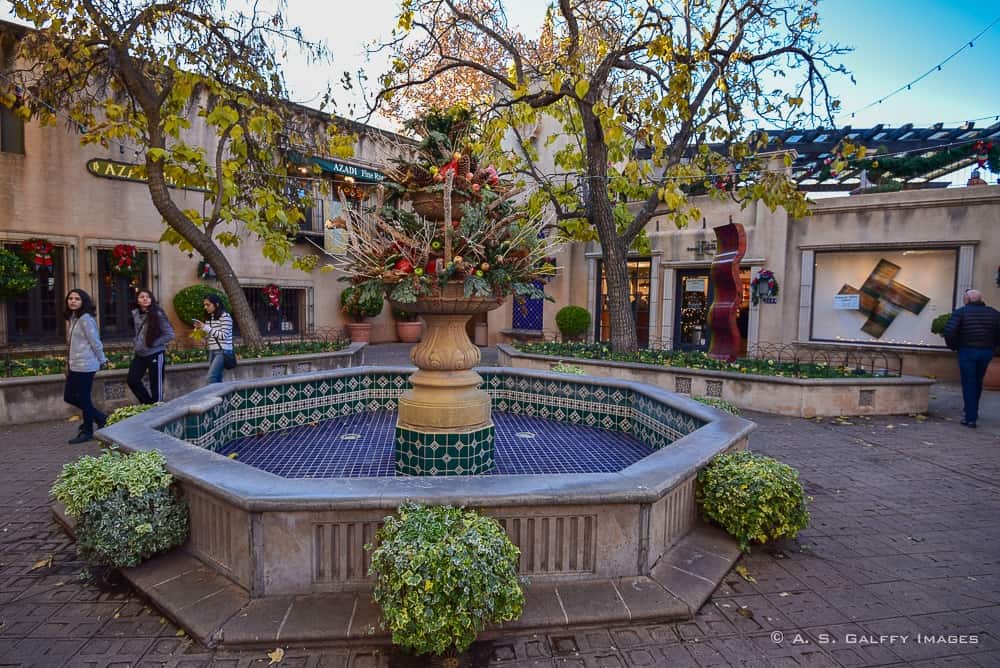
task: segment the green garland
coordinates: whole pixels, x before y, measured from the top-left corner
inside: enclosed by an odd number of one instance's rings
[[[886,173],[891,174],[892,178],[907,179],[924,175],[965,159],[972,159],[981,154],[973,150],[979,139],[953,148],[928,155],[920,155],[893,157],[889,156],[883,157],[876,155],[870,158],[850,160],[846,162],[849,168],[867,170],[869,179],[878,183]],[[1000,146],[993,144],[989,150],[983,151],[986,156],[986,167],[993,172],[1000,172]],[[834,176],[831,169],[835,163],[825,164],[819,171],[806,175],[821,182]]]

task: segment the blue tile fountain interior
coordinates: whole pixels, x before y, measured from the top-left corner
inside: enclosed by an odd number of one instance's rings
[[[202,414],[185,416],[160,427],[162,432],[225,455],[234,455],[238,461],[287,477],[365,477],[394,475],[392,443],[398,397],[409,387],[408,374],[368,371],[297,379],[284,383],[236,389],[223,396],[222,402]],[[484,387],[491,396],[496,428],[497,465],[492,474],[526,474],[604,472],[617,471],[700,427],[704,422],[635,390],[565,377],[544,379],[503,372],[483,373]]]

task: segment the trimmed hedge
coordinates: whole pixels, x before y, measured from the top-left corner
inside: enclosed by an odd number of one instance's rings
[[[205,320],[206,316],[203,302],[207,294],[214,294],[219,297],[226,311],[231,311],[230,303],[227,295],[222,291],[203,284],[196,284],[182,289],[173,297],[173,307],[179,318],[191,327],[193,319]]]

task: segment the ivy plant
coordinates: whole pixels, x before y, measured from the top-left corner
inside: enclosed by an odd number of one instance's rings
[[[412,651],[437,655],[464,651],[488,623],[498,623],[519,618],[525,599],[517,575],[519,552],[496,521],[475,512],[449,506],[427,507],[406,501],[398,510],[398,515],[388,517],[376,536],[377,547],[366,545],[372,552],[371,573],[375,579],[374,598],[381,609],[383,625],[391,631],[393,642]]]
[[[56,480],[51,491],[56,500],[64,505],[68,515],[79,517],[91,503],[109,498],[116,490],[123,489],[135,498],[153,490],[167,488],[172,482],[172,476],[166,471],[164,457],[157,451],[137,452],[126,456],[115,450],[110,450],[98,457],[84,456],[65,465]]]
[[[113,411],[107,418],[105,426],[110,426],[126,419],[142,413],[156,406],[158,404],[138,404],[134,405],[123,406]]]
[[[809,523],[808,500],[798,479],[798,472],[793,468],[772,458],[748,451],[738,451],[718,455],[698,474],[696,486],[696,501],[707,519],[718,524],[738,541],[742,550],[749,553],[751,543],[765,543],[785,537],[792,538]]]
[[[126,488],[119,488],[106,498],[92,502],[84,510],[77,525],[77,548],[80,555],[90,563],[119,568],[136,566],[154,555],[182,544],[188,536],[188,509],[172,488],[156,487],[134,497]]]

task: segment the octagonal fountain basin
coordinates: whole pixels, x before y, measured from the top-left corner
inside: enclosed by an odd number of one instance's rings
[[[506,368],[479,368],[495,419],[496,465],[482,475],[461,475],[470,465],[447,438],[432,444],[417,465],[422,472],[452,475],[397,476],[393,458],[395,412],[412,367],[359,367],[308,374],[214,384],[100,431],[99,437],[128,451],[159,449],[183,491],[190,509],[191,535],[183,549],[130,571],[133,582],[198,639],[232,645],[362,639],[360,619],[375,620],[365,544],[372,543],[381,521],[405,500],[472,507],[497,519],[521,551],[519,572],[528,578],[526,613],[510,626],[525,628],[682,617],[697,611],[739,554],[734,541],[699,521],[693,496],[696,473],[717,453],[744,447],[753,423],[658,388],[621,380]],[[292,600],[349,612],[342,621],[319,626],[288,611],[281,628],[245,630],[255,614],[269,619]],[[212,598],[224,610],[207,622],[204,608],[192,604],[192,576],[207,590],[229,592]]]

